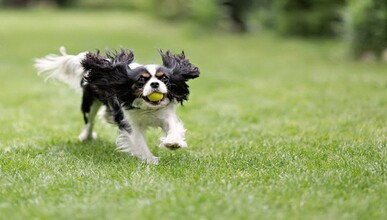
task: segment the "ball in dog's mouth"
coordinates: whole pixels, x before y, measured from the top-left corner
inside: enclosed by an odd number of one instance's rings
[[[146,101],[154,105],[160,104],[163,99],[164,99],[165,95],[162,93],[156,92],[154,92],[149,95],[145,97],[144,96],[145,101]]]

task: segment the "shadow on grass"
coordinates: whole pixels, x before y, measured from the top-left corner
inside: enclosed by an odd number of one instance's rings
[[[38,140],[32,140],[26,144],[16,143],[6,149],[0,150],[0,158],[9,159],[13,158],[19,161],[26,161],[30,159],[44,163],[55,163],[58,165],[66,165],[66,163],[87,164],[91,164],[104,167],[112,165],[116,166],[131,167],[154,167],[151,169],[157,172],[163,170],[165,171],[176,172],[176,168],[183,169],[190,169],[194,167],[198,167],[219,166],[213,160],[220,155],[208,154],[200,150],[200,146],[191,146],[190,148],[173,151],[157,147],[158,141],[149,141],[151,151],[155,156],[160,157],[160,162],[158,166],[147,165],[140,160],[132,156],[128,153],[117,151],[114,138],[99,138],[93,141],[81,142],[75,137],[54,136]]]
[[[93,141],[81,142],[76,139],[61,139],[59,140],[54,140],[48,141],[43,144],[44,148],[43,153],[50,154],[60,154],[64,156],[73,157],[86,161],[91,161],[96,164],[102,164],[106,163],[110,164],[115,163],[123,163],[133,165],[146,165],[142,161],[126,152],[120,152],[116,150],[116,146],[114,141],[103,139],[98,139]],[[196,160],[195,156],[191,154],[186,150],[184,149],[172,151],[167,149],[162,149],[156,146],[151,146],[150,149],[153,154],[161,159],[159,166],[180,166],[185,163],[192,165]]]
[[[238,171],[239,170],[263,168],[263,163],[269,162],[264,160],[267,156],[259,153],[259,151],[252,154],[251,149],[244,147],[235,147],[231,148],[227,147],[212,150],[204,149],[203,146],[191,146],[190,148],[173,151],[155,146],[157,143],[152,141],[149,143],[152,152],[155,156],[160,157],[160,162],[158,166],[149,165],[134,157],[127,153],[116,151],[116,147],[114,139],[99,138],[93,141],[81,142],[75,137],[55,137],[53,138],[16,146],[11,149],[0,152],[0,158],[18,158],[22,161],[31,158],[38,160],[55,162],[65,166],[65,163],[72,162],[79,164],[90,164],[97,167],[116,166],[128,168],[143,167],[152,167],[152,170],[162,173],[176,173],[178,169],[179,171],[190,170],[209,170],[226,168],[230,170]],[[210,146],[215,148],[217,146]]]
[[[64,156],[74,157],[81,160],[87,161],[91,161],[96,164],[111,163],[134,162],[138,162],[138,160],[126,153],[116,151],[116,147],[114,142],[102,139],[99,139],[92,141],[81,142],[75,138],[74,139],[52,140],[45,143],[46,148],[48,153],[60,153]]]

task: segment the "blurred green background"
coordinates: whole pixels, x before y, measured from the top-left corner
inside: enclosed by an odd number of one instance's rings
[[[339,38],[347,44],[348,53],[351,57],[366,60],[387,60],[387,1],[383,0],[161,0],[41,0],[0,0],[0,4],[5,8],[52,7],[102,10],[111,9],[128,11],[141,11],[150,15],[173,22],[186,21],[191,21],[201,27],[213,30],[223,31],[227,30],[237,33],[254,32],[266,30],[272,30],[282,36],[297,36],[311,38]]]
[[[260,1],[170,0],[78,0],[66,1],[0,0],[2,7],[0,11],[0,219],[212,219],[323,219],[387,219],[386,199],[387,135],[387,104],[386,23],[386,0],[264,0]],[[200,68],[202,76],[189,82],[191,93],[188,102],[177,110],[187,129],[187,140],[189,148],[177,151],[158,149],[160,130],[150,130],[147,135],[149,145],[153,153],[161,158],[159,166],[149,166],[125,154],[114,151],[115,145],[116,129],[97,121],[96,127],[99,137],[95,142],[80,143],[77,138],[83,124],[80,108],[81,95],[57,83],[44,83],[33,67],[34,58],[56,53],[61,45],[66,46],[68,54],[123,47],[133,49],[138,63],[161,63],[157,48],[170,49],[176,53],[184,49],[189,60]]]

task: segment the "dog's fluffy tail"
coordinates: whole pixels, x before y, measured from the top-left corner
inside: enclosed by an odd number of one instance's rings
[[[81,80],[85,72],[80,62],[85,58],[87,52],[83,52],[76,55],[68,55],[65,48],[61,47],[59,50],[62,55],[50,54],[43,58],[35,59],[34,67],[38,70],[38,75],[45,77],[45,81],[52,79],[63,82],[71,87],[77,91],[81,91],[81,85],[80,87]]]

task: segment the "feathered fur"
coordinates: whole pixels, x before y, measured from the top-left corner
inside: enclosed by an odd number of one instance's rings
[[[51,54],[39,59],[35,59],[34,67],[38,70],[38,75],[44,76],[46,81],[47,80],[51,79],[63,82],[68,85],[73,89],[79,92],[83,91],[80,86],[80,82],[84,74],[83,69],[81,65],[81,61],[85,58],[86,52],[79,53],[78,55],[68,55],[65,48],[61,46],[60,51],[61,55]]]
[[[190,63],[188,59],[187,60],[183,50],[181,54],[173,54],[168,49],[165,53],[161,50],[158,50],[162,58],[163,65],[171,70],[171,75],[170,79],[171,83],[170,86],[171,96],[175,99],[182,104],[184,100],[188,100],[189,91],[189,87],[186,83],[189,79],[193,79],[198,77],[200,73],[198,68]]]
[[[96,138],[96,135],[93,131],[94,119],[100,107],[104,106],[105,113],[102,114],[113,120],[120,132],[116,143],[119,150],[128,152],[137,157],[149,163],[157,163],[158,159],[150,151],[146,143],[145,130],[150,126],[157,126],[162,128],[166,135],[160,139],[160,146],[172,149],[187,147],[185,140],[185,130],[183,125],[176,115],[176,103],[182,103],[188,99],[189,88],[186,82],[199,76],[199,69],[186,58],[184,52],[180,54],[173,54],[169,50],[165,53],[159,50],[162,59],[163,65],[150,64],[144,65],[133,63],[134,56],[132,51],[122,49],[113,53],[108,51],[103,55],[99,52],[84,52],[77,55],[68,55],[62,47],[60,55],[49,55],[44,58],[36,59],[35,65],[40,75],[45,75],[47,79],[51,77],[64,82],[75,88],[81,88],[83,92],[82,103],[81,107],[85,123],[86,124],[79,137],[82,141]],[[155,92],[162,94],[162,100],[148,100],[148,95]]]

